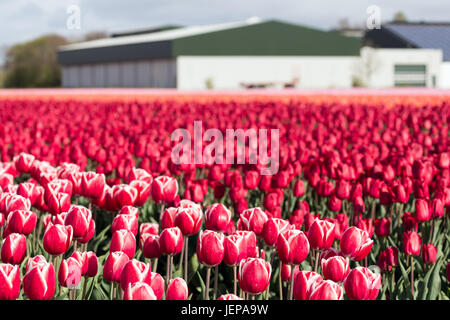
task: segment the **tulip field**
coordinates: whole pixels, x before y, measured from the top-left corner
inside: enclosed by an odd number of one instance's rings
[[[161,91],[148,94],[130,90],[53,90],[7,91],[0,94],[0,235],[1,239],[0,299],[7,300],[402,300],[450,300],[450,93],[419,91],[363,92],[262,93],[179,93]],[[171,155],[177,142],[170,138],[176,129],[194,133],[194,121],[201,121],[202,130],[212,129],[225,134],[227,129],[278,129],[277,154],[270,150],[271,162],[278,170],[272,174],[261,174],[269,164],[257,156],[255,163],[237,161],[240,145],[236,142],[223,144],[223,154],[215,153],[215,160],[175,163]],[[242,149],[247,154],[261,146],[261,137],[254,141],[248,136]],[[203,141],[192,144],[192,150],[206,151],[209,142]],[[232,148],[235,161],[219,161]]]

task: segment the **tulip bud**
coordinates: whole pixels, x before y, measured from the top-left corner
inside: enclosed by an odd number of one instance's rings
[[[144,257],[151,259],[155,258],[159,258],[161,256],[161,252],[159,242],[159,237],[158,235],[146,234],[148,236],[146,236],[142,250]]]
[[[326,280],[331,280],[335,282],[342,282],[346,277],[350,271],[349,266],[349,259],[341,256],[335,256],[327,259],[321,260],[321,264],[323,275]]]
[[[43,246],[45,251],[52,255],[59,255],[65,253],[68,249],[72,241],[73,235],[73,231],[72,226],[57,225],[49,224],[46,229],[44,233],[43,242]]]
[[[294,281],[293,296],[295,300],[307,300],[312,288],[317,283],[323,280],[320,274],[310,271],[299,271],[295,276]]]
[[[359,261],[365,258],[369,253],[371,249],[374,241],[369,238],[369,234],[367,232],[356,227],[349,227],[344,233],[341,238],[340,243],[340,247],[342,254],[346,256],[350,256],[353,261]]]
[[[50,300],[54,295],[56,283],[55,272],[53,265],[51,263],[41,262],[30,267],[26,273],[23,279],[23,287],[25,295],[31,300]]]
[[[292,264],[297,265],[302,263],[306,258],[309,252],[310,245],[306,236],[304,233],[298,230],[294,229],[295,230],[287,230],[279,234],[277,242],[277,252],[280,259],[283,263],[288,264]]]
[[[30,170],[32,166],[35,159],[33,155],[21,152],[18,156],[17,155],[14,159],[14,164],[16,169],[20,172],[26,173],[30,172]]]
[[[391,219],[389,218],[382,218],[380,219],[376,219],[375,222],[375,233],[377,236],[378,237],[386,237],[390,235],[390,231]]]
[[[335,236],[335,224],[329,221],[318,219],[316,218],[311,225],[308,231],[308,240],[312,248],[322,250],[330,248],[334,240]]]
[[[97,275],[98,271],[98,259],[95,253],[91,251],[90,251],[88,252],[87,253],[87,270],[85,274],[85,277],[94,277]]]
[[[350,300],[374,300],[377,298],[381,285],[381,275],[373,273],[370,269],[362,267],[357,267],[351,270],[347,277],[344,281],[344,286],[346,293]]]
[[[1,248],[1,258],[3,263],[8,263],[14,265],[21,264],[25,256],[27,249],[26,237],[22,234],[15,233],[11,233],[4,239]]]
[[[151,286],[144,282],[137,282],[133,283],[129,283],[125,291],[124,292],[123,300],[157,300],[157,299],[151,287]]]
[[[153,200],[157,203],[163,202],[168,203],[172,202],[175,198],[178,192],[178,184],[176,179],[172,177],[164,176],[159,176],[153,180],[151,188],[151,192]]]
[[[305,193],[305,189],[303,180],[297,180],[295,183],[293,191],[294,196],[297,197],[302,197]]]
[[[110,282],[120,282],[121,274],[125,266],[130,259],[125,253],[120,251],[116,251],[111,253],[107,258],[104,265],[103,270],[103,275],[104,279]]]
[[[127,230],[118,230],[114,232],[111,239],[110,248],[110,252],[121,251],[125,253],[131,260],[136,252],[136,240],[132,232]]]
[[[239,274],[238,276],[240,288],[245,292],[252,294],[258,294],[264,292],[267,288],[270,282],[271,272],[271,264],[263,259],[255,258],[248,258],[240,262],[239,269]]]
[[[290,265],[286,264],[282,264],[281,273],[282,281],[285,282],[289,282],[291,278],[292,267]],[[294,278],[299,271],[299,267],[297,264],[294,269]]]
[[[135,180],[130,183],[131,187],[137,190],[137,197],[135,201],[135,205],[138,206],[143,206],[149,197],[150,196],[151,188],[151,183],[146,183],[148,182]]]
[[[37,219],[36,213],[32,211],[17,210],[10,213],[8,217],[8,221],[7,225],[10,232],[23,234],[27,236],[32,232],[36,225]]]
[[[214,231],[221,232],[225,232],[229,223],[231,219],[231,211],[224,206],[224,205],[220,203],[216,203],[208,207],[205,213],[205,224],[206,228]]]
[[[276,218],[269,218],[269,219],[265,224],[263,230],[263,237],[266,244],[271,247],[276,246],[278,235],[288,229],[290,226],[289,222],[285,220]]]
[[[176,226],[180,229],[184,236],[192,235],[197,233],[200,229],[202,221],[202,213],[200,209],[194,208],[179,208],[175,216],[174,221]]]
[[[197,255],[199,262],[210,267],[218,265],[222,262],[224,255],[224,235],[210,230],[206,230],[200,232],[197,243]]]
[[[343,290],[341,286],[334,282],[330,280],[324,280],[317,283],[310,289],[310,293],[307,300],[343,300]]]
[[[98,174],[94,172],[86,172],[82,173],[81,177],[80,190],[82,195],[91,198],[98,198],[102,196],[106,183],[105,174]]]
[[[224,255],[223,260],[226,265],[233,266],[239,264],[241,260],[247,258],[247,249],[245,245],[245,241],[244,237],[236,234],[228,236],[224,239]]]
[[[421,242],[421,238],[417,232],[413,231],[410,231],[403,233],[403,250],[406,255],[419,255],[420,253]]]
[[[19,297],[21,283],[19,265],[4,264],[0,264],[0,300],[15,300]]]
[[[431,264],[435,263],[437,254],[437,250],[435,246],[431,243],[430,243],[423,245],[422,250],[423,261],[426,263],[430,263]]]
[[[112,233],[113,233],[118,230],[123,230],[121,229],[127,230],[133,233],[134,236],[136,236],[138,231],[138,219],[136,216],[132,215],[119,214],[113,219],[112,226]]]
[[[69,210],[66,216],[65,221],[65,225],[70,225],[73,229],[73,236],[75,239],[82,238],[88,233],[90,224],[92,219],[92,214],[90,210],[82,206],[72,205]]]
[[[243,230],[249,231],[253,231],[258,237],[263,235],[264,224],[269,220],[267,215],[261,208],[257,207],[258,208],[253,208],[244,210],[240,216],[238,223],[238,229]]]
[[[180,253],[182,249],[183,245],[183,236],[180,229],[177,227],[173,227],[175,228],[170,228],[164,229],[160,235],[159,240],[160,249],[162,254],[173,255]]]
[[[168,285],[167,287],[166,296],[166,300],[187,300],[188,298],[188,288],[186,283],[184,279],[180,278],[175,278],[170,280]]]
[[[151,285],[151,267],[149,263],[141,262],[135,259],[132,259],[127,262],[124,267],[121,274],[120,279],[120,284],[123,291],[129,286],[127,285],[137,282],[144,282]]]
[[[58,274],[58,278],[60,285],[64,287],[68,287],[69,289],[73,289],[77,287],[81,280],[82,275],[81,266],[79,262],[75,258],[71,257],[70,258],[62,260],[60,265]]]
[[[163,212],[160,219],[160,224],[162,229],[171,228],[175,227],[175,223],[174,220],[176,215],[178,211],[178,209],[173,207],[168,207],[170,208],[166,208]]]
[[[422,221],[429,221],[431,218],[431,212],[429,209],[428,205],[428,201],[424,199],[416,199],[415,202],[415,216],[419,222]]]
[[[125,185],[121,184],[123,185],[116,185],[113,187],[112,194],[112,199],[114,204],[117,209],[120,209],[125,206],[133,206],[137,200],[138,198],[138,190],[135,188],[129,185]]]
[[[87,273],[88,267],[88,258],[87,253],[88,252],[74,251],[71,256],[73,258],[78,261],[79,264],[81,269],[81,275],[83,276]]]

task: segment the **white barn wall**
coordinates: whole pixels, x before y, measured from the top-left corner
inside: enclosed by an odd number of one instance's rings
[[[354,66],[359,59],[358,56],[268,56],[261,57],[257,56],[178,56],[177,61],[177,89],[205,89],[207,80],[211,79],[214,89],[234,89],[241,88],[241,83],[246,82],[260,83],[265,82],[275,82],[279,84],[289,82],[296,78],[300,78],[296,88],[351,88]]]
[[[450,61],[446,61],[441,64],[441,72],[440,87],[442,88],[446,88],[446,89],[450,88]]]
[[[372,69],[369,77],[366,71],[366,83],[368,87],[375,88],[385,88],[394,87],[394,69],[396,64],[408,65],[406,64],[414,65],[421,64],[426,65],[426,81],[427,87],[432,87],[432,80],[433,74],[436,78],[436,87],[441,87],[440,78],[442,59],[442,51],[439,49],[386,49],[378,48],[376,49],[365,47],[361,49],[361,63],[366,65],[365,70]]]

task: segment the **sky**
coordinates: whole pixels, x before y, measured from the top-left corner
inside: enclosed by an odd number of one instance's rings
[[[201,25],[245,20],[255,16],[265,19],[277,19],[327,30],[336,27],[340,19],[346,18],[352,24],[364,25],[368,15],[366,11],[371,4],[380,7],[381,21],[390,21],[397,11],[402,11],[410,21],[450,21],[450,0],[444,0],[338,0],[225,0],[80,0],[0,0],[0,64],[2,63],[5,50],[13,44],[29,40],[44,34],[57,33],[72,39],[80,39],[84,34],[93,31],[119,32],[170,24],[183,25]],[[72,17],[73,11],[67,14],[67,9],[74,5],[78,6],[80,14],[80,29],[67,27],[67,21]]]

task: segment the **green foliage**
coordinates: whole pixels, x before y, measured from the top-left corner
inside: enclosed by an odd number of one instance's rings
[[[22,88],[41,87],[56,87],[60,85],[61,81],[61,71],[57,61],[57,51],[59,46],[67,42],[65,38],[57,35],[46,35],[30,41],[12,46],[6,53],[4,87],[18,87]]]

